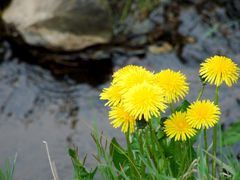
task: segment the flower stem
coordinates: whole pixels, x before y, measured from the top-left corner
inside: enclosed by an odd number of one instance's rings
[[[130,135],[129,130],[125,135],[127,143],[128,152],[128,156],[129,156],[131,163],[130,161],[130,165],[131,177],[134,178],[135,176],[135,168],[133,164],[132,165],[133,161],[133,154],[130,141],[129,137]]]
[[[202,87],[200,92],[197,98],[197,100],[200,100],[203,94],[205,87],[206,84],[204,83],[202,83]]]
[[[207,130],[208,129],[204,128],[204,147],[205,151],[208,152],[208,143],[207,134]],[[207,153],[206,152],[206,162],[207,170],[209,173],[209,167],[208,162],[209,164],[209,157]]]
[[[219,97],[218,99],[219,91],[219,86],[217,86],[215,92],[215,102],[214,100],[215,105],[218,105],[218,101]]]
[[[156,143],[158,149],[163,159],[165,160],[165,156],[164,151],[159,142],[154,130],[152,125],[150,121],[149,124],[149,125],[151,136],[153,138],[151,138],[153,141],[153,143]]]
[[[170,109],[173,114],[175,112],[174,107],[172,101],[170,104]]]
[[[140,152],[143,156],[144,153],[143,142],[143,137],[142,136],[143,132],[138,131],[138,139]],[[146,166],[145,166],[144,162],[141,162],[141,172],[145,172],[145,170]]]
[[[212,170],[212,175],[215,179],[216,177],[216,160],[217,144],[217,125],[215,125],[213,129],[213,155]],[[219,86],[216,87],[215,96],[215,102],[214,100],[215,105],[218,105],[218,98],[219,90]]]

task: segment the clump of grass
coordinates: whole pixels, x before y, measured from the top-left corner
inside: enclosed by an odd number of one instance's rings
[[[101,176],[101,179],[132,179],[136,178],[143,179],[164,179],[168,180],[178,179],[182,180],[197,179],[201,180],[204,179],[214,179],[210,172],[208,171],[206,161],[206,154],[215,159],[217,163],[218,167],[222,166],[222,170],[219,174],[218,179],[225,179],[238,180],[240,177],[240,163],[239,161],[231,150],[231,146],[224,146],[224,156],[221,160],[212,156],[213,155],[205,151],[201,144],[203,132],[199,134],[193,149],[192,152],[183,148],[179,149],[177,144],[173,145],[175,142],[166,142],[160,145],[163,145],[169,143],[169,147],[164,149],[170,151],[164,153],[168,154],[166,159],[164,161],[160,156],[156,146],[152,145],[151,136],[144,140],[142,133],[134,134],[131,141],[131,150],[133,154],[133,160],[129,154],[128,148],[120,145],[115,138],[109,140],[101,134],[95,129],[92,136],[97,148],[97,154],[94,156],[96,160],[96,169],[88,171],[84,166],[86,157],[84,159],[82,163],[77,154],[79,150],[72,148],[69,149],[69,153],[72,159],[74,168],[75,180],[88,179],[90,180],[95,179],[97,174]],[[163,139],[158,133],[158,140],[160,144]],[[240,128],[240,123],[237,124]],[[225,131],[231,130],[229,128]],[[154,151],[153,147],[155,147],[155,153]],[[236,132],[231,132],[232,133],[238,133]]]
[[[0,168],[0,180],[13,180],[13,178],[16,162],[17,158],[17,154],[16,154],[13,161],[11,162],[9,159],[5,161],[4,167]]]

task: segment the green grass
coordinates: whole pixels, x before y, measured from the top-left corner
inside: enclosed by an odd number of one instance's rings
[[[16,162],[17,158],[17,154],[16,154],[13,161],[11,162],[9,159],[5,161],[4,167],[0,168],[0,180],[13,180],[13,178]]]
[[[193,180],[214,179],[206,166],[212,163],[206,164],[206,154],[211,159],[215,158],[218,170],[217,179],[230,180],[236,180],[240,179],[240,164],[236,157],[232,151],[232,145],[240,142],[239,136],[235,135],[239,133],[238,129],[240,126],[240,122],[235,123],[224,131],[217,134],[223,134],[222,144],[222,148],[218,147],[218,154],[221,153],[216,159],[210,152],[212,145],[211,143],[207,151],[203,147],[203,132],[200,131],[196,137],[190,141],[182,143],[173,141],[167,138],[166,137],[161,128],[161,123],[165,118],[159,119],[156,118],[151,121],[151,126],[143,123],[138,125],[139,129],[132,135],[126,135],[126,145],[123,146],[118,143],[116,137],[109,140],[95,129],[92,134],[92,137],[96,145],[97,153],[93,156],[96,160],[96,166],[94,170],[89,170],[84,166],[86,157],[83,160],[83,162],[79,159],[77,150],[73,148],[69,150],[69,155],[71,156],[74,168],[75,180],[86,179],[90,180],[95,179],[97,173],[102,179],[148,179],[153,180],[157,179],[172,180]]]

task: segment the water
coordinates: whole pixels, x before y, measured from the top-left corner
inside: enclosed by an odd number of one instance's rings
[[[103,131],[105,136],[109,139],[114,136],[121,142],[124,138],[121,132],[111,127],[107,117],[107,108],[104,107],[104,102],[99,100],[99,94],[103,88],[109,85],[112,72],[128,64],[142,65],[151,70],[157,72],[162,69],[169,68],[176,70],[180,70],[187,75],[191,86],[190,94],[186,97],[190,100],[194,100],[197,97],[200,87],[198,76],[199,63],[205,58],[215,54],[224,54],[230,56],[240,65],[239,49],[240,45],[236,40],[240,35],[240,32],[233,29],[237,27],[223,25],[224,28],[228,27],[230,34],[224,36],[218,31],[213,34],[207,34],[211,26],[199,20],[199,16],[195,10],[187,8],[180,12],[180,17],[182,24],[177,31],[187,36],[194,36],[197,41],[193,44],[185,44],[180,52],[175,50],[169,53],[154,55],[143,49],[140,50],[141,53],[115,50],[112,51],[110,56],[104,59],[96,61],[90,61],[75,59],[75,61],[67,61],[54,63],[57,58],[52,61],[32,59],[28,56],[23,56],[27,53],[26,49],[17,50],[7,41],[1,41],[0,50],[0,113],[0,166],[8,158],[13,158],[16,152],[18,153],[16,169],[14,176],[17,180],[48,179],[52,178],[43,140],[47,141],[52,159],[56,164],[60,179],[65,179],[67,180],[72,178],[72,168],[71,161],[67,154],[68,146],[74,144],[79,147],[79,152],[81,157],[88,153],[87,167],[94,167],[94,160],[91,155],[95,152],[95,147],[90,135],[93,128],[93,124],[97,124],[99,131]],[[239,107],[239,103],[240,98],[239,93],[240,87],[239,83],[232,88],[222,87],[220,95],[220,105],[223,109],[222,120],[224,124],[228,125],[232,122],[240,119]],[[208,87],[203,96],[213,98],[214,87]],[[195,21],[188,21],[189,13]],[[236,151],[239,152],[240,148],[236,146]]]

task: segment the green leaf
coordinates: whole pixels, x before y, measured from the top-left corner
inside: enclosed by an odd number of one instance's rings
[[[17,156],[17,152],[13,161],[11,161],[8,159],[5,161],[4,166],[2,169],[0,166],[0,180],[12,180],[13,178],[14,171],[16,163]]]
[[[166,135],[163,130],[164,129],[160,128],[157,133],[157,136],[158,140],[163,139],[165,136],[166,138]]]
[[[88,172],[88,171],[83,165],[79,159],[78,154],[76,149],[72,149],[70,147],[68,151],[70,158],[71,156],[72,162],[74,169],[75,180],[80,180],[84,179],[89,180],[93,180],[97,170],[97,168],[95,168],[92,172]]]
[[[176,110],[176,111],[180,111],[183,112],[187,111],[188,106],[189,108],[190,103],[186,100],[185,100],[180,104],[181,105],[177,107]]]
[[[197,131],[196,135],[190,138],[189,141],[191,144],[192,145],[198,141],[199,139],[200,134],[201,136],[201,130],[195,130]]]
[[[194,149],[192,143],[191,145],[190,141],[184,142],[171,140],[171,141],[166,144],[164,148],[165,148],[166,157],[169,159],[170,163],[170,167],[174,177],[178,177],[186,172],[192,162],[196,157],[196,153]]]
[[[158,117],[152,117],[149,123],[151,123],[152,126],[155,131],[157,131],[160,127],[160,118]]]
[[[230,125],[227,129],[223,131],[222,136],[223,142],[223,146],[228,146],[236,144],[240,142],[240,121],[236,122]]]
[[[110,144],[110,153],[112,157],[113,161],[113,162],[115,166],[118,170],[122,170],[124,167],[124,166],[128,165],[128,161],[126,152],[120,145],[117,141],[116,138],[113,138]]]

